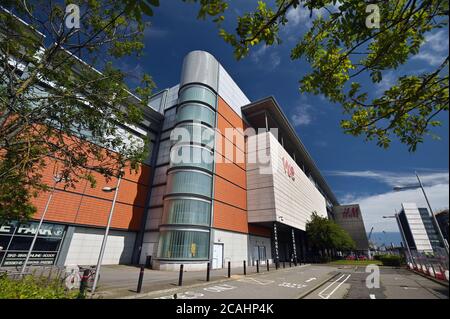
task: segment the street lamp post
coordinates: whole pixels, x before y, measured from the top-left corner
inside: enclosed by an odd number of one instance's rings
[[[22,266],[21,272],[20,274],[22,277],[25,273],[30,257],[35,245],[36,240],[42,225],[52,199],[56,186],[56,184],[60,182],[62,180],[60,176],[57,175],[53,177],[54,181],[51,192],[47,201],[46,205],[42,214],[31,244],[28,250],[26,258]]]
[[[398,191],[408,189],[412,189],[421,188],[422,191],[424,196],[427,203],[428,208],[432,217],[433,223],[436,230],[438,234],[440,240],[443,244],[448,258],[449,253],[449,249],[448,244],[443,235],[440,228],[430,204],[429,200],[419,176],[416,171],[415,174],[419,183],[420,184],[402,187],[398,186],[394,187],[394,191]]]
[[[398,213],[397,212],[392,216],[383,216],[383,218],[395,218],[396,220],[401,234],[402,240],[404,243],[407,249],[409,257],[408,259],[413,263],[415,263],[414,262],[410,248],[405,235],[402,225],[400,221]]]
[[[105,192],[110,192],[115,191],[115,192],[111,208],[109,215],[108,222],[105,230],[98,260],[96,268],[96,271],[93,285],[92,290],[91,292],[94,293],[96,289],[98,283],[101,265],[103,259],[104,253],[106,246],[108,235],[111,223],[114,210],[118,194],[121,181],[122,175],[119,175],[116,187],[112,188],[108,187],[105,187],[101,190]]]

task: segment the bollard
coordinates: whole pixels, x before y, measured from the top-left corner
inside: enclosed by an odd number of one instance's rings
[[[285,269],[285,261],[283,261],[283,269]]]
[[[277,271],[279,266],[278,265],[278,261],[276,261],[275,264],[276,269]]]
[[[245,276],[246,274],[246,262],[244,259],[243,264],[243,272]]]
[[[208,261],[207,265],[207,269],[206,280],[208,283],[210,280],[210,264]]]
[[[291,258],[289,261],[289,267],[291,268],[292,267],[291,262]]]
[[[228,278],[232,277],[231,276],[231,263],[232,262],[228,261]]]
[[[140,267],[139,279],[138,280],[137,293],[141,293],[142,289],[142,285],[144,274],[145,267],[146,266],[142,265]]]
[[[182,263],[180,266],[179,277],[178,286],[182,286],[183,274],[184,265]]]
[[[259,273],[259,260],[256,261],[257,273]]]
[[[269,271],[269,261],[267,260],[266,259],[267,271]]]
[[[297,265],[297,261],[294,257],[294,267],[298,266]]]
[[[82,299],[84,296],[84,294],[87,286],[88,278],[89,280],[90,271],[89,269],[85,269],[83,272],[83,275],[80,284],[80,293],[79,295]]]

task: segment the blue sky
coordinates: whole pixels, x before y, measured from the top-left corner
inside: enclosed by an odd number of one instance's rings
[[[341,203],[361,203],[367,231],[374,225],[376,231],[398,231],[393,220],[382,220],[381,215],[392,214],[402,201],[414,201],[424,205],[421,193],[416,190],[393,193],[392,187],[400,183],[414,183],[414,170],[418,171],[424,179],[434,209],[448,207],[448,181],[449,141],[448,113],[441,114],[440,119],[444,126],[433,130],[442,139],[438,140],[428,137],[415,153],[409,153],[406,147],[395,140],[388,150],[381,149],[373,142],[365,142],[362,138],[344,135],[338,123],[343,117],[340,106],[331,104],[321,96],[303,95],[299,92],[298,81],[310,69],[306,61],[290,61],[289,54],[296,40],[311,23],[308,12],[299,9],[289,12],[290,26],[282,31],[283,44],[275,47],[257,46],[248,57],[240,61],[233,59],[233,49],[218,36],[218,31],[212,21],[196,21],[197,5],[187,4],[179,0],[165,0],[154,11],[155,15],[150,20],[152,25],[145,33],[145,55],[140,58],[127,59],[122,65],[137,76],[144,71],[152,76],[159,90],[178,84],[183,57],[192,50],[205,50],[214,55],[227,70],[251,101],[272,95],[277,99]],[[391,84],[399,74],[430,70],[448,54],[448,28],[429,35],[419,54],[407,65],[394,72],[385,74],[382,84],[370,86],[370,91],[375,94]],[[236,15],[253,7],[252,1],[239,1],[239,6],[228,9],[226,26],[232,26]]]

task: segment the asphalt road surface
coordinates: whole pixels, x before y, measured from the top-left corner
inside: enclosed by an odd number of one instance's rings
[[[366,271],[366,267],[343,267],[338,269],[339,275],[332,279],[312,293],[305,297],[305,299],[448,299],[449,295],[448,287],[443,286],[428,279],[413,273],[405,269],[388,268],[380,267],[380,276],[379,287],[368,288],[366,282],[367,278],[370,273]]]
[[[437,299],[448,299],[448,288],[404,269],[386,268],[380,266],[379,286],[368,288],[366,282],[368,277],[371,273],[366,271],[366,267],[315,265],[304,265],[299,267],[283,269],[245,276],[237,275],[225,281],[212,283],[194,287],[179,288],[147,294],[140,298],[155,299],[171,299],[175,297],[179,299],[295,299],[299,298],[310,299]]]

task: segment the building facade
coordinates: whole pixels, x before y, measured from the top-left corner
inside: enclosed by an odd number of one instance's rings
[[[448,244],[449,238],[449,210],[447,209],[436,213],[436,215],[435,216],[439,226],[444,238],[447,242]]]
[[[402,203],[402,209],[398,215],[404,235],[404,239],[407,243],[410,249],[420,252],[431,253],[440,249],[442,246],[439,239],[438,234],[434,226],[431,215],[429,213],[428,209],[424,208],[418,208],[415,203]]]
[[[367,235],[360,207],[357,203],[352,205],[339,205],[334,207],[333,211],[333,215],[335,222],[341,226],[351,237],[355,242],[356,246],[356,250],[365,253],[367,253],[369,249],[369,244]]]
[[[137,174],[126,173],[120,186],[103,264],[151,263],[155,269],[174,270],[184,263],[186,269],[202,269],[211,261],[213,268],[223,268],[229,260],[233,266],[240,266],[244,260],[251,264],[257,261],[305,260],[311,253],[305,235],[305,226],[313,211],[329,218],[338,202],[319,170],[275,99],[271,97],[251,102],[216,59],[205,51],[193,51],[186,56],[182,66],[180,83],[154,95],[145,111],[145,123],[139,128],[123,128],[138,137],[147,136],[151,139],[150,155]],[[114,187],[118,181],[114,178],[106,184],[101,176],[96,176],[99,184],[93,189],[84,182],[77,184],[75,189],[56,188],[31,259],[33,264],[92,265],[97,262],[103,235],[114,194],[102,192],[104,186]],[[38,209],[34,221],[25,225],[11,223],[0,228],[0,260],[3,266],[21,265],[38,222],[50,194],[44,193],[34,201]],[[44,174],[50,184],[54,164]]]

